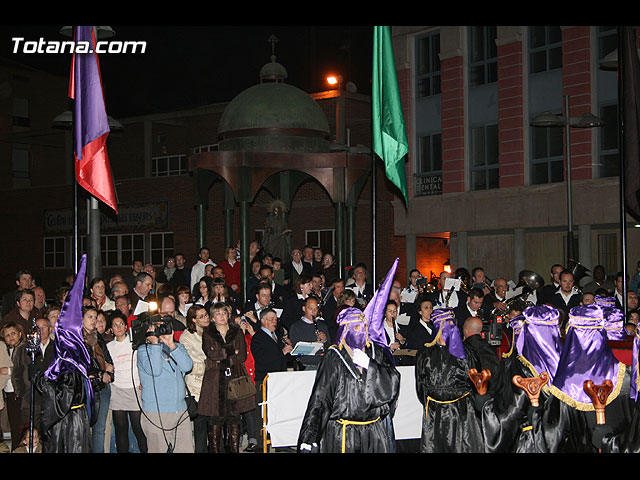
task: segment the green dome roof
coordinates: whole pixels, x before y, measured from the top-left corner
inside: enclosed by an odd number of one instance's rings
[[[298,88],[281,82],[269,82],[256,85],[245,90],[235,97],[229,104],[222,115],[218,130],[220,150],[298,151],[328,151],[329,145],[328,137],[330,133],[327,119],[322,109],[310,95]]]

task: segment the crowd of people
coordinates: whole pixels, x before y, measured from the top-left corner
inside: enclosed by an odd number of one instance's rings
[[[415,451],[432,452],[589,451],[593,448],[628,449],[635,409],[635,370],[619,366],[604,341],[590,363],[604,362],[615,384],[615,409],[608,429],[594,423],[588,402],[571,389],[575,376],[570,360],[594,354],[579,337],[585,318],[598,322],[599,330],[618,340],[636,339],[640,269],[625,283],[621,273],[610,281],[600,265],[578,286],[574,272],[562,265],[551,266],[549,279],[533,287],[521,278],[518,283],[499,277],[489,281],[481,267],[463,268],[428,279],[414,268],[406,285],[391,275],[384,289],[371,278],[365,263],[352,266],[347,279],[338,275],[332,254],[313,247],[293,248],[287,259],[272,256],[253,241],[249,249],[250,276],[243,285],[238,246],[225,249],[222,261],[216,263],[205,246],[192,266],[181,252],[169,257],[160,269],[136,259],[128,272],[85,281],[82,303],[82,336],[91,361],[91,381],[94,406],[86,450],[96,453],[197,452],[263,452],[262,417],[263,380],[269,373],[290,370],[318,371],[312,398],[320,396],[322,383],[346,375],[357,380],[365,369],[375,373],[365,378],[391,390],[379,394],[386,406],[377,405],[374,412],[384,422],[372,428],[376,439],[352,440],[346,448],[356,451],[398,451],[390,425],[399,382],[394,366],[415,366],[417,399],[425,405],[422,437]],[[30,270],[16,273],[16,289],[4,295],[0,323],[0,409],[6,417],[12,444],[0,444],[7,451],[24,451],[30,441],[38,452],[50,437],[42,418],[43,398],[34,375],[47,371],[55,354],[54,342],[57,322],[75,279],[67,278],[55,292],[45,292]],[[306,423],[314,417],[310,404],[297,450],[338,451],[337,436],[343,427],[332,426],[331,437]],[[551,377],[542,394],[541,406],[533,410],[525,392],[510,381],[514,373],[530,379],[544,372]],[[469,375],[469,369],[489,372],[488,389],[479,392]],[[299,342],[319,345],[319,354],[290,355]],[[510,352],[500,357],[488,339],[495,333]],[[372,318],[380,318],[380,334],[371,345]],[[29,349],[28,337],[37,329],[40,349]],[[134,330],[144,324],[143,341],[135,338]],[[571,427],[570,440],[555,436]],[[582,413],[578,429],[577,422],[571,408]],[[576,428],[587,437],[575,438]],[[338,370],[350,365],[350,374]]]

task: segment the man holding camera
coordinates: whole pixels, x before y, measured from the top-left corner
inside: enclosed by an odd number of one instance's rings
[[[185,400],[186,392],[184,377],[193,368],[193,363],[184,346],[174,341],[170,318],[155,316],[151,321],[147,330],[146,343],[140,346],[137,358],[137,362],[142,390],[142,414],[141,424],[147,440],[149,453],[194,453],[194,447],[190,421]]]

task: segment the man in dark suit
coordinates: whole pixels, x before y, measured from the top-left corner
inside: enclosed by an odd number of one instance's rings
[[[266,283],[270,285],[271,289],[271,298],[272,306],[276,308],[283,308],[284,302],[288,295],[284,287],[278,284],[274,280],[274,276],[273,267],[266,264],[262,264],[259,271],[259,284]],[[258,284],[254,289],[248,293],[248,298],[251,299],[255,298]]]
[[[453,276],[450,272],[443,271],[440,275],[440,288],[431,293],[427,293],[423,294],[428,298],[431,298],[434,306],[439,305],[439,306],[453,309],[467,301],[467,294],[461,289],[451,291],[443,289],[448,278],[453,278]]]
[[[176,270],[173,275],[171,279],[170,283],[174,291],[180,286],[185,286],[190,287],[191,269],[186,265],[185,258],[183,253],[175,253],[175,262]]]
[[[552,296],[556,293],[560,286],[560,275],[564,270],[564,266],[559,264],[554,264],[551,268],[550,275],[551,283],[545,285],[540,288],[537,293],[537,304],[540,305],[545,304],[549,304]]]
[[[555,308],[562,312],[563,316],[561,327],[563,329],[568,319],[569,311],[574,307],[580,305],[583,296],[574,287],[574,276],[572,272],[568,270],[563,270],[559,276],[560,282],[560,286],[554,295],[550,299],[550,304]]]
[[[248,299],[243,310],[243,313],[250,321],[254,330],[260,329],[260,312],[269,308],[273,308],[271,292],[271,286],[266,282],[262,282],[257,285],[253,298]]]
[[[491,381],[489,381],[487,394],[493,396],[498,386],[498,377],[500,370],[500,361],[497,354],[496,348],[491,346],[481,335],[483,328],[483,324],[480,318],[476,317],[469,317],[465,322],[463,326],[463,340],[465,344],[476,352],[480,361],[479,371],[486,369],[490,371],[491,375]]]
[[[491,312],[495,309],[498,311],[505,313],[507,309],[506,303],[506,294],[508,290],[507,280],[501,277],[494,278],[493,286],[493,290],[486,294],[483,301],[483,307],[485,318],[488,318]]]
[[[483,305],[484,296],[484,292],[477,288],[471,288],[469,291],[468,297],[466,302],[453,309],[457,324],[460,330],[462,336],[463,326],[466,320],[470,317],[474,317],[478,316],[482,319],[483,313],[481,309]]]
[[[16,304],[16,294],[23,289],[32,289],[34,286],[33,277],[32,273],[26,270],[20,270],[15,277],[15,282],[18,287],[2,296],[2,307],[1,316],[5,315],[15,308]]]
[[[140,272],[135,278],[135,283],[133,288],[129,292],[127,296],[131,304],[131,310],[135,312],[138,301],[142,300],[148,303],[152,301],[157,301],[155,296],[150,293],[154,283],[154,281],[151,275],[145,272]]]
[[[256,329],[251,341],[250,349],[255,362],[255,382],[257,391],[255,396],[256,402],[256,415],[260,425],[262,422],[262,408],[260,404],[263,399],[263,381],[267,374],[287,370],[287,355],[292,351],[292,346],[288,343],[284,342],[282,338],[277,336],[276,331],[278,320],[276,313],[273,309],[269,308],[260,311],[260,328]],[[262,435],[258,435],[258,451],[261,450]]]
[[[318,272],[322,268],[322,264],[315,261],[314,256],[314,249],[308,245],[304,245],[302,252],[302,261],[308,271],[312,274]]]
[[[331,339],[335,340],[337,332],[337,325],[334,318],[337,307],[337,301],[340,295],[345,290],[344,280],[340,278],[337,278],[333,280],[331,287],[331,293],[328,294],[321,308],[321,315],[324,319],[327,325]]]
[[[11,375],[12,382],[16,395],[22,399],[21,406],[22,421],[26,423],[30,421],[31,388],[31,383],[29,375],[29,367],[31,363],[31,355],[26,348],[28,343],[24,342],[17,348],[14,358],[14,364]],[[40,332],[40,348],[35,351],[35,367],[38,372],[44,373],[49,366],[55,354],[55,345],[53,340],[50,336],[51,332],[50,320],[42,317],[35,320]],[[40,430],[41,410],[41,394],[34,388],[34,426]]]
[[[364,307],[368,301],[372,298],[374,291],[373,285],[367,281],[367,272],[364,264],[358,264],[354,269],[352,282],[348,282],[347,288],[351,289],[355,294],[361,306]]]
[[[286,263],[282,266],[285,274],[285,279],[290,290],[293,290],[293,285],[298,277],[301,275],[306,275],[310,276],[313,272],[309,265],[302,262],[302,253],[300,249],[295,248],[291,250],[290,261]]]

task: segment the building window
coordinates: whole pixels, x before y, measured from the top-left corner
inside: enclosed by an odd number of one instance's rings
[[[439,57],[440,49],[440,37],[439,33],[434,33],[417,39],[416,50],[416,63],[417,67],[416,71],[417,75],[416,81],[417,87],[416,89],[418,98],[441,94],[441,82],[440,61]]]
[[[320,248],[325,253],[329,253],[334,254],[335,249],[335,245],[334,241],[335,237],[335,229],[326,229],[324,230],[305,230],[305,244],[313,248]]]
[[[497,48],[496,44],[497,26],[471,26],[469,29],[469,39],[470,85],[474,86],[487,84],[497,82]]]
[[[418,162],[414,179],[414,196],[424,196],[438,194],[442,194],[442,147],[441,134],[434,134],[419,137],[419,143]]]
[[[134,260],[141,260],[144,264],[145,258],[145,247],[144,234],[123,234],[118,236],[120,239],[120,265],[125,266],[133,265]]]
[[[211,144],[210,145],[206,145],[195,147],[193,148],[193,152],[194,154],[206,152],[211,152],[218,151],[219,144]]]
[[[121,265],[119,257],[119,244],[118,246],[119,235],[104,235],[100,237],[101,243],[101,258],[103,266],[119,266]]]
[[[30,178],[30,155],[28,150],[24,149],[14,148],[12,151],[12,173],[14,178]]]
[[[598,60],[602,60],[610,53],[617,49],[618,43],[617,26],[598,26],[597,30],[598,42],[598,54],[599,56]]]
[[[44,268],[66,268],[66,253],[65,249],[66,237],[45,237],[43,240],[44,244],[43,248],[44,254],[44,259],[43,264]]]
[[[602,106],[600,110],[600,118],[604,121],[604,125],[599,129],[600,138],[599,167],[599,178],[619,176],[620,172],[619,140],[618,137],[618,110],[617,105],[609,105],[607,106]]]
[[[618,242],[616,233],[611,233],[607,234],[598,234],[598,256],[599,264],[603,265],[606,272],[617,272],[619,268],[617,258],[617,250]]]
[[[563,133],[565,129],[558,127],[531,127],[532,150],[531,163],[531,184],[542,184],[560,182],[564,181]]]
[[[151,264],[164,266],[166,257],[174,255],[173,238],[173,232],[161,232],[159,233],[150,233],[151,255]]]
[[[30,127],[30,115],[29,100],[22,98],[14,98],[13,102],[12,125],[16,127]]]
[[[529,45],[530,73],[538,73],[562,68],[562,36],[560,26],[529,26]]]
[[[151,174],[153,177],[166,176],[183,175],[188,173],[187,168],[187,160],[186,155],[176,155],[170,156],[156,157],[152,158],[152,170]]]
[[[471,132],[471,190],[478,190],[491,189],[499,187],[499,162],[498,139],[498,128],[497,124],[487,125],[472,127]]]

